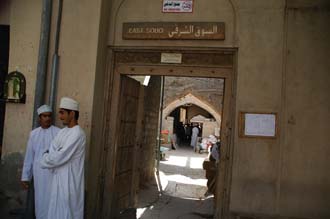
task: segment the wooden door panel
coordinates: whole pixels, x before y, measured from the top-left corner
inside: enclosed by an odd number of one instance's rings
[[[133,157],[133,147],[125,147],[120,149],[118,155],[117,153],[118,159],[119,160],[120,160],[117,164],[116,172],[119,174],[123,172],[131,171],[133,169],[131,168],[133,165],[133,160],[131,159],[129,159]]]
[[[117,191],[119,195],[118,196],[119,199],[125,196],[129,195],[130,191],[130,184],[132,177],[131,171],[127,171],[129,172],[125,172],[117,176],[116,179],[118,183],[121,186],[119,186]],[[126,205],[125,207],[127,207]]]
[[[126,76],[121,76],[121,82],[120,95],[118,119],[117,130],[116,143],[115,147],[117,148],[116,159],[115,187],[114,191],[116,192],[114,203],[116,214],[118,216],[120,212],[127,208],[131,207],[133,201],[132,186],[133,182],[134,166],[133,168],[135,157],[135,150],[134,150],[136,142],[136,131],[138,118],[139,93],[140,89],[140,83]]]
[[[135,143],[134,139],[136,138],[130,137],[135,135],[136,123],[137,122],[132,123],[128,123],[124,121],[121,121],[121,126],[119,130],[120,130],[119,134],[121,135],[119,136],[118,136],[120,144],[119,143],[118,147],[129,147],[134,145]],[[132,136],[123,135],[121,134],[124,133],[131,135]]]

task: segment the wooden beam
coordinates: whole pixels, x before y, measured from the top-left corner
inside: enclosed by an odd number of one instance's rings
[[[125,64],[118,64],[115,70],[121,74],[130,75],[148,75],[169,76],[192,77],[199,77],[220,78],[228,78],[232,74],[233,70],[231,67],[210,67],[188,66],[162,65],[147,65]]]

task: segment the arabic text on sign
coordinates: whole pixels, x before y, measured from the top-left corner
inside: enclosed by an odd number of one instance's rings
[[[225,40],[225,26],[223,22],[138,22],[136,23],[123,23],[123,39],[172,39],[176,40],[183,39],[202,39],[209,40],[207,39],[218,40]]]
[[[185,26],[185,28],[183,29],[179,29],[179,27],[175,27],[175,29],[167,34],[171,38],[175,36],[176,35],[180,36],[186,34],[192,34],[197,38],[202,36],[216,34],[218,33],[218,29],[216,25],[213,25],[211,29],[207,29],[199,27],[200,26],[188,25],[190,26]]]

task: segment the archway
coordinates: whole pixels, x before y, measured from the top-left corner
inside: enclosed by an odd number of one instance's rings
[[[177,99],[166,106],[163,111],[163,122],[169,114],[174,110],[179,107],[182,106],[189,104],[193,104],[196,105],[210,113],[215,119],[217,123],[218,126],[220,126],[221,122],[221,115],[211,106],[195,96],[192,94],[190,93],[181,98]]]

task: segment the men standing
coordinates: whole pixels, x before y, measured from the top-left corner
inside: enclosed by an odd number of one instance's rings
[[[66,127],[60,130],[58,134],[52,142],[50,147],[49,152],[45,153],[40,161],[42,168],[52,169],[53,177],[51,185],[50,196],[50,200],[48,214],[48,219],[82,219],[84,215],[84,167],[85,151],[86,137],[84,132],[78,124],[79,112],[79,105],[77,101],[67,97],[62,97],[60,104],[59,117],[60,119]]]
[[[37,128],[31,131],[29,139],[25,156],[21,179],[22,185],[24,189],[28,189],[31,182],[32,176],[33,178],[34,186],[35,204],[36,219],[47,218],[47,214],[49,199],[50,198],[49,193],[52,174],[49,170],[41,168],[39,162],[44,152],[48,150],[51,142],[57,134],[60,129],[56,127],[51,125],[52,117],[52,112],[51,108],[47,105],[43,105],[37,109],[37,111],[39,118],[40,127]]]

